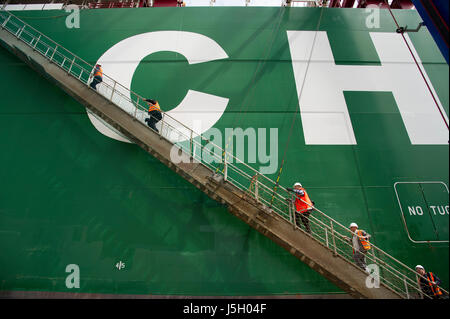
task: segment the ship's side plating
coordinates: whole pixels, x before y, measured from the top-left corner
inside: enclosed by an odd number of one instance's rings
[[[225,208],[208,198],[136,146],[109,138],[97,131],[81,106],[3,49],[0,53],[2,76],[2,101],[0,109],[2,183],[0,195],[1,290],[28,290],[73,291],[65,286],[67,264],[78,264],[82,273],[79,292],[202,295],[252,295],[341,293],[338,289],[274,244],[226,212]],[[109,49],[120,41],[142,33],[165,31],[183,31],[200,34],[214,40],[227,53],[227,58],[190,65],[185,57],[172,51],[155,52],[141,60],[133,76],[131,88],[144,96],[157,97],[165,112],[174,109],[191,89],[228,99],[226,109],[213,126],[223,132],[228,128],[277,128],[277,168],[286,159],[280,181],[286,187],[299,180],[305,185],[318,207],[343,223],[355,221],[372,235],[376,244],[409,265],[424,264],[448,283],[448,144],[412,144],[395,96],[388,90],[380,92],[347,89],[343,91],[356,142],[348,145],[310,145],[305,135],[305,122],[299,111],[300,94],[293,66],[293,58],[287,31],[325,31],[337,66],[382,66],[381,59],[370,32],[394,32],[395,28],[387,13],[381,15],[380,27],[374,30],[367,27],[365,10],[250,8],[193,9],[82,10],[80,28],[66,29],[66,13],[59,11],[20,14],[26,21],[93,64]],[[429,35],[424,31],[410,37],[439,100],[448,115],[448,68]],[[396,12],[402,22],[411,26],[421,21],[416,12]]]

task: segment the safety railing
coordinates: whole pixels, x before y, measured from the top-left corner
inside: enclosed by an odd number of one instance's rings
[[[432,298],[432,296],[426,294],[420,289],[419,278],[422,278],[426,282],[428,280],[409,267],[385,252],[370,242],[370,249],[363,252],[366,260],[365,263],[368,267],[360,270],[372,274],[370,278],[368,276],[368,284],[375,288],[380,282],[407,299],[428,298]],[[300,201],[310,206],[309,226],[310,230],[309,234],[331,250],[338,256],[342,257],[350,261],[354,261],[352,238],[357,235],[352,232],[348,227],[344,226],[324,213],[322,211],[300,199]],[[300,218],[294,225],[295,228],[306,228]],[[293,206],[295,195],[291,195],[290,204]],[[442,292],[448,296],[448,292],[441,288]],[[291,210],[295,210],[292,206]]]
[[[198,134],[182,123],[163,112],[161,121],[157,125],[161,137],[171,142],[187,154],[194,160],[204,165],[227,181],[246,193],[249,198],[271,209],[276,214],[291,224],[296,230],[303,231],[293,204],[293,194],[236,157],[223,149],[201,134]],[[23,21],[8,11],[2,10],[0,14],[0,27],[6,30],[35,50],[47,59],[63,69],[70,75],[89,86],[91,81],[94,66],[80,58]],[[367,264],[376,265],[379,275],[380,282],[405,298],[431,298],[422,292],[418,284],[418,275],[415,271],[372,244],[370,250],[366,254]],[[354,234],[346,227],[337,222],[315,207],[311,206],[312,214],[308,217],[310,228],[309,235],[333,252],[337,256],[354,263],[351,239]],[[143,123],[148,116],[147,105],[143,97],[133,92],[105,74],[102,81],[98,86],[98,93],[127,112],[130,116]],[[177,159],[175,147],[172,161]],[[376,281],[371,284],[376,287]]]
[[[89,9],[95,9],[114,8],[134,8],[139,6],[140,2],[138,1],[125,1],[121,2],[117,1],[111,1],[107,2],[100,2],[102,3],[96,2],[90,2],[88,5]]]

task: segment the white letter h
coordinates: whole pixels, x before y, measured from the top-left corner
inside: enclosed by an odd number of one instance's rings
[[[294,73],[299,101],[300,111],[306,145],[346,145],[357,144],[343,91],[375,91],[392,92],[412,144],[448,144],[448,130],[413,58],[400,34],[374,32],[370,34],[382,65],[378,66],[370,66],[336,65],[326,31],[287,31]],[[424,75],[427,80],[447,123],[448,118],[412,44],[409,37],[405,35]]]

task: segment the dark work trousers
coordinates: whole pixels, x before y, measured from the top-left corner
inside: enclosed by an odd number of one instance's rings
[[[364,253],[359,251],[355,251],[353,255],[353,258],[356,264],[362,269],[366,271],[367,266],[366,263],[366,255],[365,251]]]
[[[98,76],[95,76],[93,80],[90,85],[92,88],[96,90],[97,83],[98,84],[102,82],[102,77]]]
[[[300,223],[298,219],[299,216],[302,222],[305,227],[305,228],[308,233],[312,233],[311,232],[309,224],[309,216],[311,212],[309,210],[302,213],[296,212],[296,225],[301,228]]]
[[[145,122],[147,122],[148,126],[157,132],[159,132],[155,125],[158,122],[162,119],[162,115],[160,111],[155,110],[150,112],[149,113],[150,117],[145,119]]]

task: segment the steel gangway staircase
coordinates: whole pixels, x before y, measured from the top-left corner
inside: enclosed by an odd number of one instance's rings
[[[287,190],[253,168],[170,116],[165,113],[159,124],[159,132],[151,130],[145,123],[147,106],[142,97],[126,88],[105,74],[97,92],[89,86],[92,76],[93,66],[55,42],[8,11],[2,10],[0,14],[0,44],[43,76],[58,86],[85,107],[96,117],[155,157],[175,172],[212,198],[226,206],[231,213],[282,247],[353,297],[387,299],[408,298],[431,298],[422,292],[418,283],[418,274],[412,269],[372,244],[366,258],[373,271],[370,275],[355,264],[352,257],[351,230],[313,206],[314,211],[310,216],[311,234],[298,227],[295,221],[292,194]]]

